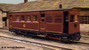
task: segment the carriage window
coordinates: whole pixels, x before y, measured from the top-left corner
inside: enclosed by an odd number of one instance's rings
[[[62,23],[62,17],[58,15],[56,15],[55,18],[55,23]]]
[[[25,16],[21,16],[21,21],[24,21],[25,20]]]
[[[78,22],[78,15],[71,15],[70,18],[70,22]]]
[[[20,17],[18,16],[16,16],[16,21],[20,21]]]
[[[74,22],[74,19],[75,15],[71,15],[70,18],[70,22]]]
[[[31,21],[31,16],[27,16],[27,21]]]
[[[37,21],[37,16],[35,15],[33,15],[33,21]]]
[[[78,22],[78,15],[75,15],[75,22]]]
[[[9,19],[12,20],[12,15],[9,15]]]
[[[19,17],[21,17],[21,22],[25,22],[25,16],[23,15]]]
[[[51,23],[53,18],[52,17],[51,15],[46,15],[46,22]]]

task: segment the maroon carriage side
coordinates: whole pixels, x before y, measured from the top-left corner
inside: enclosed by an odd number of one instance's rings
[[[10,12],[8,13],[9,25],[9,30],[16,33],[17,34],[25,35],[34,36],[45,37],[53,39],[61,40],[66,41],[76,41],[80,40],[81,36],[80,37],[80,32],[79,23],[80,25],[79,18],[79,11],[76,9],[62,9],[58,10],[49,10],[35,11],[20,11]]]

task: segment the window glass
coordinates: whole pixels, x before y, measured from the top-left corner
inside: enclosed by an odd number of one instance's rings
[[[75,15],[75,22],[78,22],[78,15]]]
[[[16,21],[20,21],[20,17],[18,16],[16,16]]]
[[[25,20],[25,16],[21,16],[21,21],[24,21]]]
[[[56,15],[55,18],[55,23],[62,23],[62,17],[60,15]]]
[[[9,19],[12,20],[12,15],[9,15]]]
[[[75,15],[71,15],[70,18],[70,22],[74,22],[74,19]]]
[[[33,21],[37,21],[37,15],[33,15]]]
[[[27,21],[31,21],[31,16],[27,16]]]

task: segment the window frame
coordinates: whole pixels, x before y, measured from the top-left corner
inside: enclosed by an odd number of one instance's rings
[[[29,22],[33,21],[32,20],[32,19],[31,15],[27,15],[26,21]]]
[[[38,22],[38,15],[32,15],[32,22]]]
[[[18,22],[20,21],[20,16],[19,15],[15,15],[16,19],[15,21]]]
[[[21,18],[21,22],[25,22],[25,16],[27,15],[21,15],[20,18]]]
[[[74,18],[74,22],[78,22],[78,15],[75,15]]]
[[[70,15],[70,22],[75,22],[75,15]]]

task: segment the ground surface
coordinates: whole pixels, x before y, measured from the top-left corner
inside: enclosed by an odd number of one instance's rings
[[[48,48],[36,46],[29,43],[24,43],[17,41],[19,42],[11,40],[0,37],[0,50],[53,50]]]
[[[84,35],[89,37],[89,24],[80,24],[80,31],[82,34],[83,35]]]
[[[11,37],[19,39],[24,39],[25,40],[38,42],[46,44],[49,44],[61,47],[70,48],[74,50],[89,50],[89,45],[77,44],[65,44],[57,41],[51,40],[47,40],[34,38],[21,36],[18,36],[12,33],[8,33],[8,30],[0,30],[0,36],[4,36]],[[24,43],[20,42],[7,39],[3,38],[0,37],[0,50],[13,50],[11,49],[16,50],[60,50],[58,49],[53,48],[55,49],[52,48],[49,48],[41,46],[35,45],[36,44]],[[83,37],[81,37],[83,38],[79,41],[89,43],[89,38]],[[23,47],[21,48],[14,48],[14,49],[11,47]],[[11,48],[8,48],[9,47]]]

